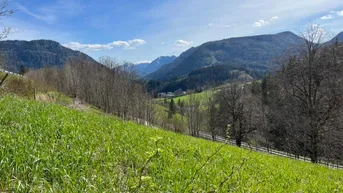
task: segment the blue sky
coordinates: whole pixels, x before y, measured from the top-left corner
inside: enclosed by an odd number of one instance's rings
[[[12,32],[8,39],[32,40],[37,39],[49,39],[57,41],[64,45],[73,49],[82,51],[97,59],[101,56],[110,56],[115,58],[119,61],[150,61],[162,55],[178,55],[192,46],[197,46],[208,41],[218,40],[232,37],[281,32],[286,31],[300,32],[311,22],[319,25],[333,36],[339,32],[343,31],[343,0],[210,0],[91,0],[11,0],[11,7],[17,10],[16,14],[10,18],[3,19],[2,24],[12,27]]]

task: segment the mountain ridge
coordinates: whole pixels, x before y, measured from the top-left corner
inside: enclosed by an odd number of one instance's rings
[[[5,68],[14,72],[18,72],[21,65],[28,69],[36,69],[44,67],[45,65],[49,65],[61,67],[66,63],[68,59],[75,58],[80,58],[94,62],[96,61],[86,54],[79,51],[76,51],[69,48],[63,46],[58,42],[51,40],[42,39],[38,40],[27,41],[23,40],[10,40],[0,41],[0,53],[4,58],[5,62],[6,60]]]
[[[176,57],[177,56],[171,55],[173,56],[161,56],[152,61],[153,62],[147,63],[142,63],[134,65],[138,75],[141,77],[144,77],[149,74],[154,72],[163,66],[169,63],[174,61]]]
[[[232,64],[250,69],[258,69],[262,71],[267,71],[269,67],[268,66],[272,59],[279,57],[289,48],[297,45],[303,42],[302,38],[289,31],[273,34],[266,34],[254,36],[236,37],[221,40],[206,42],[197,47],[193,47],[183,53],[171,63],[166,65],[154,72],[146,76],[151,79],[162,80],[166,80],[177,77],[183,77],[194,70],[211,65],[222,64]]]
[[[339,42],[343,42],[343,31],[341,32],[335,36],[332,40],[331,39],[328,43],[332,44],[333,43]]]

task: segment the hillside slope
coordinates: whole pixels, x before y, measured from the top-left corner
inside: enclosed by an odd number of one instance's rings
[[[235,192],[343,192],[343,171],[338,171],[312,164],[247,151],[238,148],[155,129],[151,129],[110,117],[90,112],[83,112],[69,109],[58,105],[25,100],[14,97],[2,96],[0,100],[0,137],[0,191],[5,192],[133,192],[226,192],[230,191]]]
[[[194,70],[211,65],[222,64],[229,64],[247,68],[247,69],[252,70],[267,71],[274,62],[281,57],[282,54],[288,50],[303,42],[303,39],[291,32],[283,32],[278,34],[268,35],[262,35],[245,37],[233,38],[210,42],[205,43],[197,47],[188,50],[182,54],[173,62],[164,66],[152,74],[148,75],[149,78],[156,80],[165,80],[186,75]]]
[[[259,74],[259,71],[247,70],[246,68],[233,66],[234,65],[227,65],[221,64],[223,65],[216,65],[210,66],[203,68],[198,69],[191,72],[185,77],[181,79],[173,80],[166,82],[161,86],[148,91],[161,92],[173,92],[179,89],[185,90],[200,90],[215,87],[234,80],[237,81],[250,81],[254,79],[258,79],[263,77],[263,74]]]
[[[49,40],[20,41],[16,40],[10,40],[6,41],[0,41],[0,56],[5,57],[5,67],[6,69],[14,72],[18,72],[22,64],[25,68],[36,69],[44,67],[46,65],[58,66],[60,67],[64,65],[69,58],[80,58],[92,61],[94,61],[91,57],[81,52],[72,50],[63,46],[57,42]]]
[[[338,42],[337,41],[341,43],[342,41],[343,43],[343,31],[341,32],[332,39],[332,40],[328,42],[330,44]]]

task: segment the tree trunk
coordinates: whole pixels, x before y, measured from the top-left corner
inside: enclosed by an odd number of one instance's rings
[[[236,137],[236,145],[239,147],[241,147],[241,143],[242,143],[241,139],[238,135],[238,137]]]
[[[216,141],[216,136],[214,132],[212,132],[212,140],[215,141]],[[213,130],[212,129],[212,131],[213,131]]]
[[[313,163],[317,163],[318,161],[318,159],[317,152],[314,152],[310,154],[311,162]]]
[[[311,148],[310,154],[311,162],[314,163],[318,163],[318,148],[317,143],[313,143],[312,146],[312,150]]]

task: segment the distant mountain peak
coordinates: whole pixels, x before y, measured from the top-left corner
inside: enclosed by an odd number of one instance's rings
[[[325,43],[326,44],[330,44],[328,45],[333,44],[335,43],[338,42],[340,43],[343,42],[343,31],[338,34],[331,40]]]
[[[276,34],[278,35],[296,35],[296,34],[290,31],[286,31],[282,32]]]
[[[339,33],[335,38],[336,39],[340,40],[338,41],[343,41],[343,31]]]
[[[154,72],[163,66],[175,60],[176,58],[176,56],[161,56],[157,58],[156,59],[149,63],[143,63],[135,65],[136,71],[139,76],[143,77],[149,74]]]

